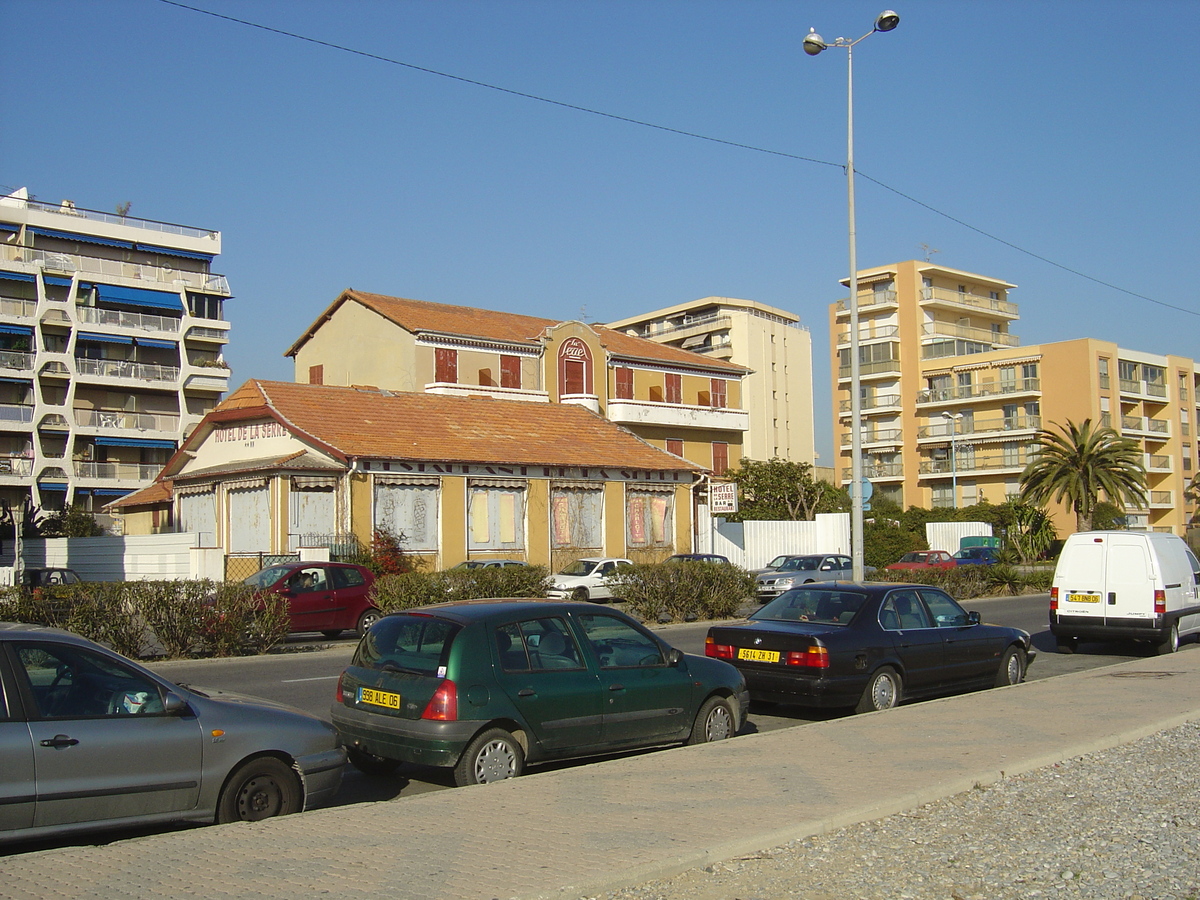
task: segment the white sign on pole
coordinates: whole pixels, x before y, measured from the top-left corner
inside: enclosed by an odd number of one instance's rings
[[[722,483],[712,482],[709,486],[709,505],[710,515],[721,515],[738,513],[738,495],[737,484],[733,482]]]

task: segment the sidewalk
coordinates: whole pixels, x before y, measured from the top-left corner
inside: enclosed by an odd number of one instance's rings
[[[331,898],[578,898],[655,878],[849,824],[886,815],[1067,758],[1118,744],[1191,720],[1200,720],[1200,648],[1190,644],[1179,653],[871,714],[528,776],[499,784],[446,791],[385,802],[318,811],[269,821],[192,830],[102,846],[47,851],[0,860],[0,898],[96,898],[100,900],[177,897],[292,898],[319,895]]]

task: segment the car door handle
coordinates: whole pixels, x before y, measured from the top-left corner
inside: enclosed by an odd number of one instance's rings
[[[54,748],[78,745],[79,741],[64,734],[60,734],[51,739],[43,740],[40,743],[41,746]]]
[[[610,684],[609,689],[611,691],[621,691],[625,690],[624,685],[622,684]]]
[[[518,696],[523,697],[528,697],[533,696],[536,694],[535,690],[529,688],[518,690]]]

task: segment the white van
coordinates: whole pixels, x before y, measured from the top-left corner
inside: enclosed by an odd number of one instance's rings
[[[1135,639],[1155,643],[1160,654],[1176,651],[1181,637],[1200,632],[1200,562],[1182,538],[1168,533],[1124,531],[1079,532],[1068,537],[1058,561],[1052,582],[1049,617],[1051,632],[1056,636],[1059,652],[1073,653],[1079,640],[1106,640]]]

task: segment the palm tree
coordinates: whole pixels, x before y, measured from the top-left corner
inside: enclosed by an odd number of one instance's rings
[[[1184,490],[1184,496],[1186,500],[1195,503],[1200,503],[1200,472],[1197,472]],[[1193,513],[1190,521],[1194,523],[1200,520],[1200,506]]]
[[[1068,419],[1065,425],[1056,425],[1058,432],[1042,429],[1037,433],[1038,456],[1027,465],[1020,478],[1021,500],[1044,506],[1051,501],[1068,503],[1075,512],[1077,531],[1091,530],[1093,511],[1101,496],[1118,505],[1142,508],[1146,507],[1146,475],[1139,443],[1121,436],[1110,427],[1094,428],[1090,418],[1077,425]]]

